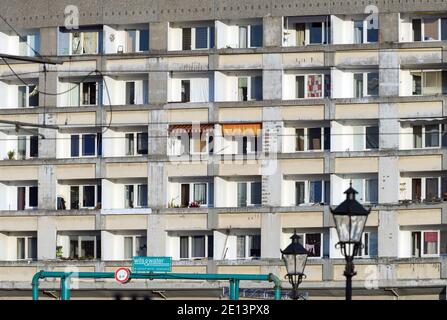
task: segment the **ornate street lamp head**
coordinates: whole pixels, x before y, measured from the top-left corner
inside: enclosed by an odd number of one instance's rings
[[[366,222],[371,209],[367,209],[355,199],[357,192],[356,190],[352,188],[352,182],[349,188],[344,192],[346,195],[346,199],[338,206],[334,209],[331,209],[339,238],[339,244],[344,251],[343,255],[352,257],[356,255],[361,243],[361,239]]]
[[[286,268],[287,272],[286,276],[288,279],[294,290],[294,296],[296,299],[296,291],[303,278],[305,278],[304,271],[307,260],[308,255],[308,251],[301,245],[300,241],[300,237],[296,233],[296,229],[291,237],[292,242],[287,246],[285,250],[281,250],[282,255]]]

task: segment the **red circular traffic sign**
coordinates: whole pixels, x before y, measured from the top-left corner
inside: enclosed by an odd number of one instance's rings
[[[115,272],[115,280],[120,283],[123,284],[127,283],[130,279],[131,272],[128,268],[120,267],[122,268],[118,268]]]

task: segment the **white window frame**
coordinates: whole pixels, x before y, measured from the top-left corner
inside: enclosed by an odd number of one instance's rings
[[[123,238],[123,259],[126,260],[132,260],[132,257],[136,256],[137,256],[137,250],[136,246],[137,242],[137,238],[146,238],[146,249],[147,247],[147,236],[141,235],[124,235]],[[125,255],[125,239],[128,238],[132,238],[132,256],[131,258],[126,258]],[[147,253],[147,248],[146,251]]]
[[[18,106],[18,102],[17,105],[17,107],[20,108],[35,108],[39,107],[39,103],[38,102],[38,106],[31,106],[29,105],[30,93],[31,93],[35,90],[31,91],[30,90],[30,86],[35,86],[38,91],[38,84],[31,84],[29,85],[18,85],[17,88],[17,95],[19,91],[20,86],[21,87],[25,87],[26,88],[25,93],[26,97],[25,102],[25,106],[21,107]]]
[[[306,247],[306,238],[308,234],[320,234],[320,256],[316,256],[314,257],[308,256],[308,259],[319,259],[323,258],[323,252],[324,234],[321,232],[309,232],[305,233],[298,233],[297,235],[302,238],[303,247],[307,248]]]
[[[412,85],[411,96],[429,96],[434,94],[427,94],[424,89],[426,80],[425,79],[427,73],[440,73],[441,81],[441,93],[439,94],[442,94],[442,78],[443,70],[413,70],[413,72],[410,72]],[[412,78],[417,74],[415,73],[420,73],[421,77],[421,94],[413,94],[413,83],[414,79]]]
[[[208,256],[208,238],[213,235],[203,234],[195,234],[193,235],[180,235],[178,236],[179,254],[179,259],[182,260],[194,260],[210,258]],[[195,236],[204,236],[205,238],[205,256],[203,257],[193,257],[192,254],[193,254],[192,247],[193,237],[197,237]],[[181,251],[180,242],[181,237],[188,237],[188,257],[186,258],[181,258]]]
[[[24,239],[24,248],[25,258],[21,259],[17,256],[16,256],[16,260],[19,261],[32,261],[33,259],[33,258],[28,256],[29,250],[29,245],[28,240],[31,239],[36,239],[36,243],[37,241],[37,236],[17,236],[16,239],[16,244],[18,249],[18,239]],[[36,259],[37,257],[37,251],[36,253]],[[17,255],[17,253],[15,254]]]
[[[353,72],[353,77],[354,91],[355,89],[355,78],[354,76],[358,74],[362,74],[363,80],[362,97],[359,98],[370,97],[375,97],[380,95],[377,95],[375,96],[368,94],[368,74],[375,73],[379,73],[377,72]],[[353,92],[353,97],[355,97],[355,92]]]
[[[379,193],[379,181],[378,177],[376,178],[370,178],[352,179],[355,180],[361,180],[362,182],[362,187],[361,194],[359,191],[359,200],[362,199],[364,200],[360,201],[358,201],[364,204],[375,204],[369,201],[366,201],[366,181],[369,180],[378,180],[378,185],[377,196],[378,194],[377,204],[380,201],[378,191]]]
[[[294,180],[295,188],[294,186],[295,193],[294,202],[296,206],[303,206],[319,204],[319,203],[310,202],[310,186],[311,182],[313,182],[320,181],[322,185],[322,199],[323,203],[325,203],[330,200],[329,199],[325,199],[326,190],[325,189],[325,182],[331,180]],[[304,194],[304,203],[297,205],[296,202],[297,192],[296,187],[296,183],[298,182],[304,182],[305,193]]]
[[[191,27],[191,50],[210,50],[211,40],[211,34],[212,28],[215,28],[214,26],[194,26],[196,27]],[[207,28],[207,47],[205,48],[196,48],[196,29],[198,28]],[[216,33],[214,36],[216,41]],[[215,29],[214,30],[214,32],[216,32]]]
[[[126,186],[133,186],[133,190],[134,196],[132,200],[134,205],[133,208],[125,208],[128,209],[145,208],[148,206],[143,207],[138,205],[140,198],[139,200],[138,191],[138,187],[144,185],[146,185],[147,187],[146,188],[148,189],[148,184],[146,183],[138,183],[136,184],[125,184],[124,187],[124,191],[126,190]],[[147,199],[149,199],[148,195],[147,194]],[[126,200],[127,199],[124,199],[124,203]]]
[[[96,133],[72,133],[74,134],[70,134],[70,158],[75,158],[73,159],[80,158],[94,158],[98,156],[98,134]],[[95,135],[95,154],[93,155],[83,155],[82,143],[84,134],[85,135]],[[71,156],[71,136],[74,136],[77,135],[79,136],[79,155],[75,157],[76,156]]]
[[[145,132],[140,131],[138,132],[125,132],[124,135],[124,156],[129,157],[142,157],[143,155],[143,154],[138,153],[138,134],[145,133]],[[128,156],[126,146],[127,140],[126,135],[128,134],[133,134],[133,154],[129,155]]]
[[[326,94],[326,86],[325,79],[326,74],[322,73],[317,73],[313,74],[295,74],[294,77],[294,88],[295,86],[294,92],[295,92],[294,96],[296,100],[311,99],[324,99]],[[308,87],[307,85],[309,76],[321,76],[322,78],[322,87],[321,96],[319,97],[309,97]],[[296,80],[298,76],[304,76],[304,98],[297,98],[298,94],[296,86]]]
[[[438,193],[437,197],[440,198],[442,197],[442,177],[412,177],[411,180],[411,184],[414,178],[415,179],[420,179],[421,181],[421,201],[423,201],[427,199],[426,188],[426,180],[429,179],[437,179],[438,181]]]
[[[31,145],[31,137],[36,135],[26,136],[21,135],[17,136],[17,147],[16,158],[19,160],[33,159],[37,159],[39,157],[31,157],[30,153]],[[25,156],[23,159],[19,158],[19,139],[20,137],[24,137],[25,139]]]
[[[441,246],[440,248],[441,242],[440,231],[438,230],[412,230],[411,233],[412,236],[413,232],[420,232],[421,236],[420,249],[421,247],[421,257],[438,257],[440,256],[440,252]],[[437,244],[438,242],[437,250],[437,254],[425,254],[424,251],[424,234],[429,232],[436,232],[437,234]],[[411,254],[413,251],[413,241],[411,241]],[[414,257],[413,254],[412,257]]]
[[[295,128],[295,151],[296,153],[309,152],[320,152],[325,150],[324,147],[325,143],[324,130],[325,127],[318,127],[310,128],[306,127],[306,128]],[[309,140],[308,142],[309,136],[309,129],[316,129],[318,128],[320,129],[321,143],[321,148],[319,149],[309,149]],[[304,129],[304,150],[300,151],[301,150],[296,150],[297,148],[296,141],[298,137],[296,133],[296,129]]]
[[[30,194],[30,188],[33,187],[37,188],[37,194],[39,194],[39,189],[37,185],[32,185],[30,186],[17,186],[17,193],[19,187],[24,187],[25,189],[25,210],[33,210],[37,209],[39,204],[38,203],[36,207],[31,207],[29,202]]]
[[[258,207],[262,206],[262,202],[261,204],[253,204],[251,200],[252,200],[252,190],[251,190],[253,182],[254,183],[260,183],[261,185],[261,203],[262,201],[262,181],[238,181],[237,184],[241,183],[245,183],[247,186],[247,195],[246,193],[247,199],[247,207]],[[238,197],[237,190],[237,185],[236,188],[236,208],[237,206],[237,201]]]
[[[255,236],[259,236],[261,239],[261,234],[257,233],[254,233],[250,234],[236,235],[236,259],[241,260],[250,260],[259,259],[261,258],[261,254],[259,257],[252,256],[249,254],[251,247],[251,242],[250,244],[251,238],[251,237]],[[244,237],[245,245],[244,250],[245,248],[245,253],[244,257],[239,257],[238,254],[237,249],[238,251],[237,245],[238,247],[238,242],[237,238],[239,238],[240,237]]]
[[[100,95],[99,91],[100,89],[100,85],[98,81],[86,81],[79,84],[79,102],[80,106],[96,106],[100,105],[100,100],[99,102]],[[83,101],[83,93],[84,95],[83,89],[83,85],[87,83],[95,83],[96,91],[96,96],[95,101],[96,99],[96,104],[84,104]]]
[[[365,232],[363,232],[362,236],[361,241],[363,248],[360,248],[360,250],[359,254],[355,257],[360,258],[369,258],[372,256],[370,255],[371,249],[371,241],[370,243],[371,237],[371,232],[367,231]],[[368,254],[365,254],[365,248],[367,248]]]
[[[422,144],[421,148],[418,148],[414,146],[414,126],[412,126],[412,149],[416,150],[425,149],[438,149],[442,148],[442,124],[438,124],[439,144],[439,146],[429,147],[426,146],[426,126],[428,125],[415,125],[422,127]]]
[[[378,43],[376,42],[368,42],[368,20],[364,18],[360,18],[358,19],[353,19],[352,37],[354,37],[351,39],[355,39],[354,38],[355,32],[355,21],[359,21],[362,20],[363,22],[363,41],[362,43],[358,43],[359,44]],[[358,44],[356,43],[354,43],[354,40],[353,41],[353,44]],[[380,30],[379,28],[378,30]]]
[[[421,20],[421,41],[416,41],[419,42],[438,42],[442,41],[442,25],[441,20],[445,17],[434,17],[430,18],[424,17],[413,17],[411,20],[411,24],[413,27],[413,21],[416,20]],[[438,40],[425,40],[425,20],[427,19],[434,19],[438,21]],[[412,31],[412,42],[416,42],[414,39],[414,35]]]
[[[69,47],[69,55],[79,56],[86,55],[91,55],[89,54],[85,54],[83,53],[84,43],[84,39],[85,33],[96,33],[97,41],[96,52],[90,54],[99,54],[100,40],[99,31],[72,31],[74,32],[69,32],[69,42],[70,40]],[[73,53],[73,33],[80,33],[81,53],[77,54]]]
[[[94,209],[98,203],[98,190],[99,186],[97,185],[90,184],[87,184],[83,185],[70,185],[69,193],[70,193],[69,197],[70,209],[75,210],[71,208],[71,187],[78,187],[79,189],[79,197],[78,195],[79,201],[79,210],[84,209]],[[85,207],[83,206],[84,192],[84,187],[94,187],[94,205],[90,207]]]
[[[379,135],[378,139],[380,136],[380,126],[376,125],[365,125],[367,126],[363,126],[362,130],[364,138],[363,141],[363,151],[369,151],[374,150],[378,151],[380,147],[380,146],[379,144],[378,148],[372,148],[370,149],[366,147],[367,145],[367,128],[372,127],[378,127],[379,131]],[[378,141],[379,143],[380,144],[380,138]]]
[[[70,245],[72,238],[77,238],[78,242],[78,258],[79,260],[82,258],[80,254],[81,252],[82,241],[93,241],[89,238],[93,238],[94,244],[94,256],[93,260],[97,260],[98,259],[97,255],[98,251],[98,236],[94,235],[69,235],[68,249],[68,253],[71,253],[70,252]],[[68,255],[69,258],[69,254]]]

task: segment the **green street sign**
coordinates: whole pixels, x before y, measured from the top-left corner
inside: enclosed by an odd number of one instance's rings
[[[172,268],[172,257],[146,257],[140,256],[138,257],[133,257],[132,266],[132,272],[136,273],[153,272],[171,272]]]

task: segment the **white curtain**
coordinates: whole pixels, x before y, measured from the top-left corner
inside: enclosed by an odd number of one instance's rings
[[[143,104],[143,81],[141,80],[137,81],[135,81],[135,103],[136,105],[140,105]]]
[[[198,78],[194,79],[191,79],[191,102],[208,102],[210,94],[209,93],[209,79],[207,78]]]

